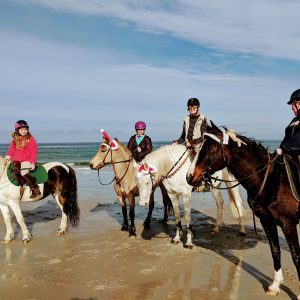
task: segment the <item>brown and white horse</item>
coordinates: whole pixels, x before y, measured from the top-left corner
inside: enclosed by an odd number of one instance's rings
[[[289,246],[293,261],[297,270],[299,281],[300,279],[300,251],[297,227],[300,217],[300,204],[290,188],[287,172],[282,158],[270,153],[259,143],[242,135],[233,135],[233,133],[224,129],[222,131],[212,123],[212,128],[208,127],[203,145],[198,154],[187,175],[187,180],[189,184],[196,186],[210,177],[212,173],[225,167],[229,169],[240,182],[243,187],[247,190],[248,196],[248,202],[255,215],[259,218],[269,242],[273,261],[273,265],[275,273],[273,282],[266,290],[267,295],[277,295],[280,291],[280,285],[283,281],[283,273],[281,267],[281,253],[277,227],[280,226]],[[300,300],[300,295],[296,298]]]
[[[107,165],[112,165],[115,174],[114,187],[122,208],[123,220],[122,231],[129,231],[129,236],[136,236],[136,231],[134,222],[135,214],[135,197],[139,196],[139,190],[136,184],[135,178],[135,174],[138,167],[137,163],[133,160],[131,152],[124,144],[117,140],[112,140],[108,137],[105,137],[106,143],[102,143],[98,151],[92,159],[90,163],[90,168],[94,170],[98,170]],[[163,197],[163,201],[165,209],[163,222],[167,222],[168,218],[168,211],[171,207],[171,202],[163,185],[160,186]],[[154,198],[152,193],[147,217],[144,223],[145,228],[150,226],[152,213],[154,206]],[[130,224],[128,227],[128,219],[127,214],[126,199],[128,199]]]
[[[51,162],[43,164],[44,167],[48,174],[48,181],[39,185],[41,195],[35,198],[30,198],[30,189],[28,186],[24,186],[24,190],[22,194],[21,187],[13,184],[10,181],[7,174],[7,170],[10,164],[11,163],[4,158],[0,157],[0,208],[3,216],[7,231],[3,241],[5,244],[14,239],[14,234],[11,223],[10,209],[12,210],[21,228],[23,235],[22,241],[26,243],[30,241],[32,237],[25,223],[20,206],[20,202],[34,202],[42,199],[52,194],[62,212],[62,217],[60,225],[57,231],[58,235],[62,235],[66,233],[68,228],[68,223],[72,226],[78,226],[80,211],[78,206],[77,197],[77,182],[74,170],[70,167],[60,162]]]

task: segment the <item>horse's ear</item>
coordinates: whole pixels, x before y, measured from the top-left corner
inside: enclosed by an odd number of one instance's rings
[[[220,132],[220,129],[211,121],[210,120],[211,124],[211,127],[212,131],[216,133]]]

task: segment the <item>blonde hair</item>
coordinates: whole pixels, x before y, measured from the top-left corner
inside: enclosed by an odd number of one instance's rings
[[[31,137],[31,133],[28,131],[26,135],[23,138],[19,133],[17,128],[12,134],[12,138],[13,138],[16,149],[19,150],[23,148],[28,144]]]

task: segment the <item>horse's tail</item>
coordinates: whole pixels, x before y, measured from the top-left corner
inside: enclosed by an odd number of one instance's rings
[[[68,176],[68,180],[63,192],[63,196],[66,200],[66,201],[63,206],[63,210],[64,212],[68,217],[68,222],[72,225],[70,226],[75,227],[79,225],[80,210],[78,205],[77,186],[77,181],[75,171],[69,166],[68,165],[69,171]]]

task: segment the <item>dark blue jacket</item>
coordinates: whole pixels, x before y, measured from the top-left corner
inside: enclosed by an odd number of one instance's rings
[[[285,136],[282,142],[281,143],[280,147],[283,151],[283,153],[289,154],[293,156],[296,155],[300,155],[300,115],[299,115],[293,119],[285,130]]]

